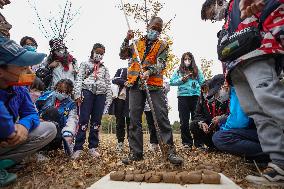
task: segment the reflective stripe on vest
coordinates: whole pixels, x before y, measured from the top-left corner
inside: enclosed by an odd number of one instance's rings
[[[165,49],[165,46],[162,41],[159,40],[152,45],[151,49],[145,58],[142,64],[143,68],[156,64],[157,62],[158,55]],[[132,85],[134,84],[138,77],[140,72],[140,68],[136,54],[135,52],[132,57],[132,62],[128,69],[128,83]],[[147,82],[148,85],[162,87],[163,85],[163,74],[161,73],[162,74],[152,75],[150,76]],[[146,40],[144,39],[140,39],[137,43],[137,47],[139,54],[139,55],[141,62],[144,57],[144,53],[146,49]],[[142,70],[146,72],[146,69]]]

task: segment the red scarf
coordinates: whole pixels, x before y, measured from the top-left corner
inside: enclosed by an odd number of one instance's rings
[[[97,63],[94,63],[94,75],[95,81],[97,78],[97,74],[99,70],[99,68],[101,64],[101,62]]]
[[[61,104],[61,103],[57,98],[55,101],[55,108],[58,109],[59,109],[59,108]]]
[[[62,56],[58,56],[54,55],[54,59],[62,63],[63,68],[64,66],[64,71],[69,71],[69,66],[71,62],[72,64],[73,60],[73,56],[69,54],[65,57],[64,56],[60,57]],[[67,65],[66,63],[67,61]]]

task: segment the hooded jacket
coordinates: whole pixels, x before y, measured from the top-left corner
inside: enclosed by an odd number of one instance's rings
[[[178,86],[178,89],[177,96],[199,96],[201,92],[201,86],[204,82],[205,80],[203,75],[201,71],[198,68],[198,75],[196,79],[189,79],[185,82],[182,81],[183,75],[178,71],[180,70],[175,70],[174,74],[173,75],[170,80],[170,85],[173,86]]]
[[[12,134],[15,130],[15,124],[19,124],[22,125],[30,132],[40,124],[39,116],[32,101],[27,88],[25,87],[12,87],[6,90],[0,89],[0,139],[5,139]]]

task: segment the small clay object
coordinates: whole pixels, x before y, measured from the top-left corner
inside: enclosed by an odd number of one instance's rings
[[[150,183],[157,183],[161,182],[162,177],[159,175],[152,174],[151,178],[147,181]]]
[[[179,173],[175,175],[175,183],[180,184],[182,184],[181,174]]]
[[[194,172],[190,172],[184,177],[182,177],[182,181],[186,184],[200,184],[202,179],[202,172],[200,171],[192,171]]]
[[[135,174],[134,177],[134,181],[137,182],[143,182],[144,180],[145,175],[143,174]]]
[[[175,180],[176,172],[169,172],[167,173],[163,173],[163,181],[166,183],[175,183]]]
[[[141,174],[143,172],[140,170],[135,170],[134,169],[133,174]]]
[[[124,181],[131,182],[129,181],[134,181],[134,174],[126,174],[125,177]]]
[[[151,177],[153,173],[152,171],[150,172],[145,173],[145,180],[144,178],[145,182],[148,182]]]
[[[110,179],[114,181],[123,181],[125,177],[125,172],[123,171],[118,171],[110,174]]]
[[[131,170],[127,170],[126,172],[127,176],[129,174],[133,174],[133,171]]]
[[[157,175],[162,177],[163,176],[163,172],[156,172],[156,176]]]
[[[203,170],[203,171],[202,177],[203,183],[208,184],[220,184],[221,176],[216,172],[207,170]]]

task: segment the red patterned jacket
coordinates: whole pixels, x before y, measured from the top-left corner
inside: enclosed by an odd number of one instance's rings
[[[258,21],[260,16],[265,16],[262,24],[262,28],[261,32],[262,38],[261,46],[257,49],[247,54],[246,54],[231,62],[226,62],[227,71],[231,70],[240,63],[244,62],[249,59],[269,54],[284,54],[284,0],[266,0],[266,4],[264,9],[261,14],[256,15],[245,19],[244,21],[240,19],[239,0],[231,0],[229,6],[228,14],[226,24],[225,22],[224,28],[230,31],[239,31],[243,29],[248,27],[253,26],[257,27],[259,22]]]

